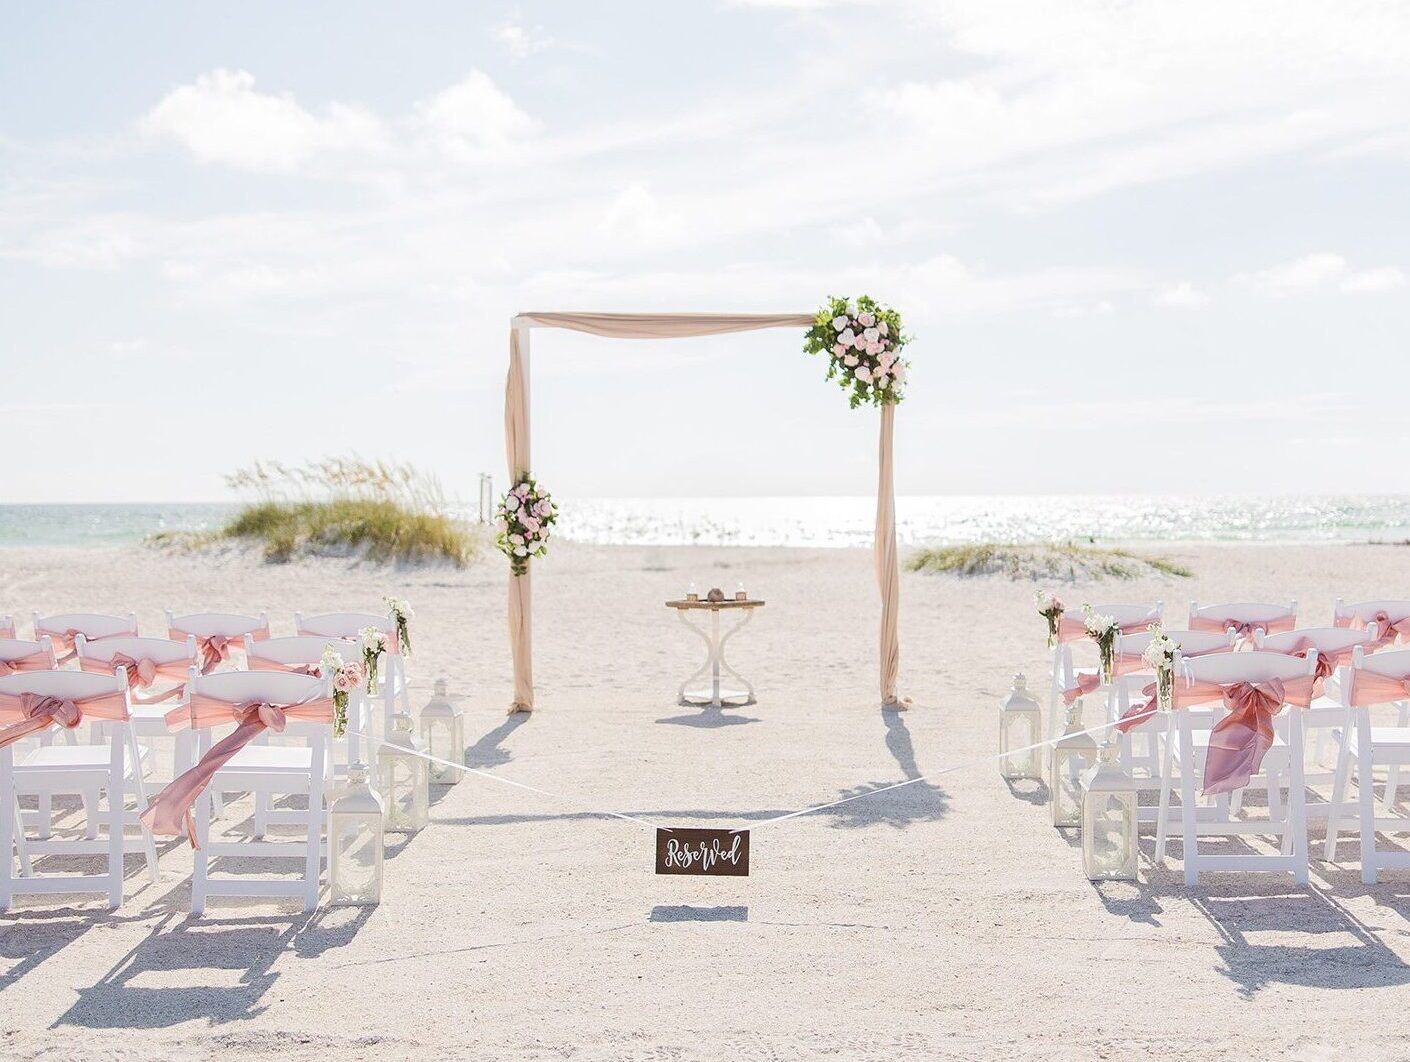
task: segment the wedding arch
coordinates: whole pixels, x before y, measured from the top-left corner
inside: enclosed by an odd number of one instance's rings
[[[530,403],[530,331],[535,328],[561,328],[610,338],[651,339],[695,337],[774,328],[811,328],[819,319],[817,314],[624,314],[560,313],[523,313],[512,318],[505,404],[506,455],[512,485],[521,482],[531,473]],[[880,689],[883,705],[896,705],[899,670],[899,571],[895,527],[893,449],[895,402],[880,403],[879,469],[873,553],[882,606],[879,645]],[[529,566],[509,578],[508,621],[514,672],[513,712],[534,709],[532,645],[532,587]]]

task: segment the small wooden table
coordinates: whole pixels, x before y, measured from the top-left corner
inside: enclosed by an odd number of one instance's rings
[[[765,601],[727,599],[716,602],[705,600],[674,600],[666,602],[667,607],[674,609],[682,623],[705,642],[707,653],[705,661],[697,671],[681,683],[678,693],[679,702],[683,704],[706,705],[719,708],[729,705],[745,705],[755,703],[754,687],[725,662],[724,644],[751,621],[755,610],[764,606]],[[723,611],[739,611],[741,619],[721,635],[720,615]],[[710,617],[709,627],[694,625],[688,618],[689,614],[708,610]],[[732,679],[741,686],[722,686],[722,672]],[[709,685],[695,685],[708,674],[710,678]]]

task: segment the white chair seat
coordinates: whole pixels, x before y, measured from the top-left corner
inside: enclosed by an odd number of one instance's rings
[[[148,705],[132,705],[130,712],[130,719],[133,724],[158,723],[166,732],[166,715],[181,703],[177,700]]]
[[[1375,750],[1375,763],[1382,765],[1399,765],[1410,764],[1410,728],[1398,727],[1371,727],[1370,732],[1371,743]],[[1331,730],[1333,742],[1340,747],[1343,740],[1343,729],[1339,727]],[[1348,750],[1349,757],[1355,759],[1359,754],[1354,740]]]
[[[111,752],[108,747],[99,745],[64,745],[52,744],[32,750],[16,768],[18,786],[23,780],[20,772],[33,773],[57,770],[68,772],[85,771],[107,774],[111,759]],[[130,778],[134,767],[131,757],[124,757],[125,774]],[[144,765],[150,757],[150,749],[144,746],[137,746]]]
[[[306,746],[248,745],[235,754],[217,774],[223,776],[229,773],[249,774],[254,773],[272,773],[307,772],[312,764],[312,750]]]
[[[1192,743],[1200,753],[1206,751],[1209,745],[1212,731],[1208,730],[1198,730],[1191,733]],[[1273,744],[1267,755],[1273,755],[1286,754],[1286,743],[1280,734],[1275,733]]]

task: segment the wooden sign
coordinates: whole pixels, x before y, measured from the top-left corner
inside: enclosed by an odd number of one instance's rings
[[[667,829],[657,828],[655,874],[676,875],[724,876],[748,876],[749,858],[749,832],[711,829]]]

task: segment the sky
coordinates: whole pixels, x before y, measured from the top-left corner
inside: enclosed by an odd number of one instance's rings
[[[451,495],[473,499],[482,470],[503,486],[503,385],[510,317],[534,310],[812,312],[829,296],[868,293],[904,315],[913,371],[896,423],[899,493],[1315,493],[1405,491],[1410,381],[1410,5],[1397,2],[1021,0],[702,0],[694,2],[92,4],[0,2],[0,418],[7,452],[0,502],[224,500],[223,475],[256,459],[304,460],[337,453],[409,461],[438,476]],[[560,496],[864,495],[875,489],[876,411],[852,409],[791,331],[654,343],[535,331],[532,343],[534,474]]]

